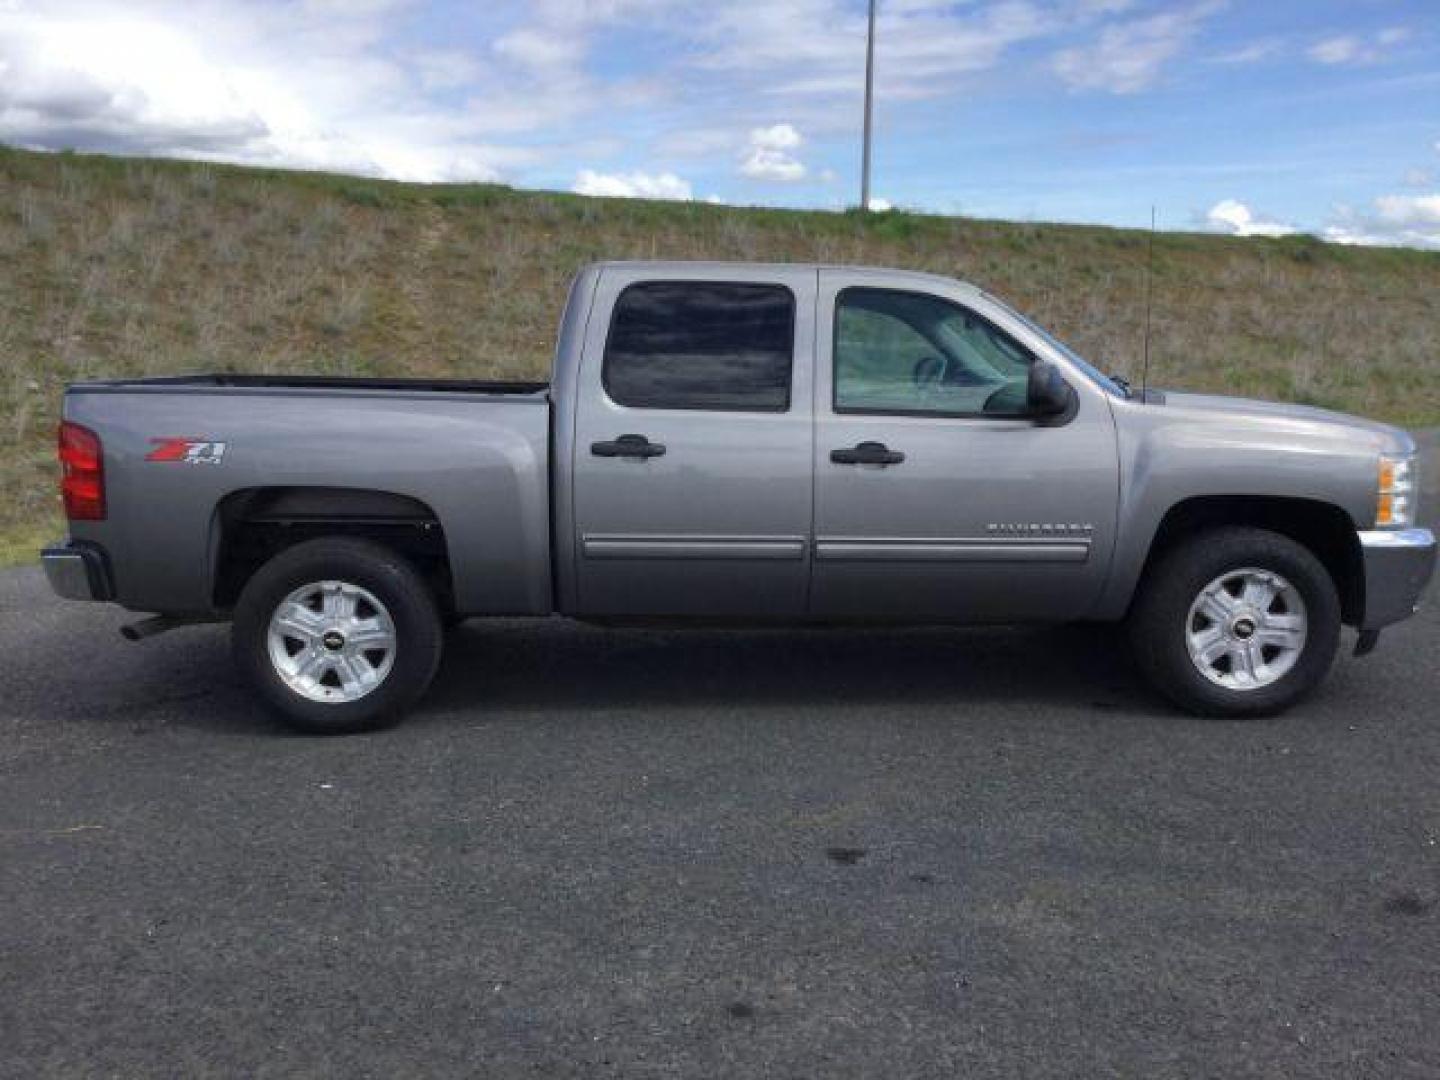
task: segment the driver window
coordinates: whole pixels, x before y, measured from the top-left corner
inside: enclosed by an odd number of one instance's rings
[[[1034,358],[1027,350],[983,319],[960,306],[934,296],[885,289],[853,288],[841,291],[836,300],[834,362],[836,412],[1016,416],[1025,412],[1027,371]]]

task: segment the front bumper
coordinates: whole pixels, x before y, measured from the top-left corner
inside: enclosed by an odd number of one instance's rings
[[[1413,528],[1401,530],[1382,530],[1360,531],[1359,536],[1364,570],[1365,594],[1364,618],[1360,628],[1362,632],[1372,632],[1409,617],[1416,611],[1420,598],[1436,567],[1437,545],[1435,536],[1429,529]]]
[[[108,601],[114,599],[114,591],[108,558],[102,548],[91,544],[72,541],[46,547],[41,554],[41,562],[52,590],[63,599],[95,601]]]

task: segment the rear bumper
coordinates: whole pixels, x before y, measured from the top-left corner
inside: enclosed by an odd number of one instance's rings
[[[108,558],[102,548],[91,544],[72,541],[46,547],[41,554],[41,562],[52,590],[60,597],[71,600],[108,601],[114,599],[114,591]]]
[[[1365,580],[1365,608],[1361,632],[1374,631],[1409,617],[1416,611],[1421,596],[1435,569],[1437,557],[1437,541],[1430,529],[1416,529],[1363,531],[1359,533]]]

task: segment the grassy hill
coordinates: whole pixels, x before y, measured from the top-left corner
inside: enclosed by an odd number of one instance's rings
[[[484,185],[422,186],[327,175],[97,156],[43,155],[0,148],[0,562],[29,558],[42,539],[61,534],[51,445],[61,387],[74,378],[211,370],[531,377],[547,370],[554,328],[570,275],[587,260],[624,257],[801,260],[889,265],[964,277],[1012,301],[1109,370],[1137,374],[1142,338],[1146,233],[1093,227],[1011,223],[897,213],[870,216],[586,198]],[[1311,402],[1412,425],[1440,423],[1440,253],[1335,247],[1306,237],[1267,240],[1170,233],[1157,237],[1151,383]]]

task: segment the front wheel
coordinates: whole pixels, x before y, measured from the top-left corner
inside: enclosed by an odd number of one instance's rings
[[[1129,631],[1137,662],[1153,687],[1180,706],[1199,715],[1238,717],[1268,715],[1282,711],[1312,691],[1329,671],[1338,647],[1341,616],[1337,589],[1327,570],[1309,550],[1285,536],[1256,528],[1228,527],[1199,534],[1165,554],[1147,573],[1130,616]]]
[[[236,664],[247,681],[291,726],[310,733],[339,734],[369,730],[396,720],[424,693],[438,668],[443,642],[441,618],[429,587],[407,560],[383,546],[362,540],[336,538],[309,541],[285,550],[261,567],[245,586],[235,610],[231,641]]]

